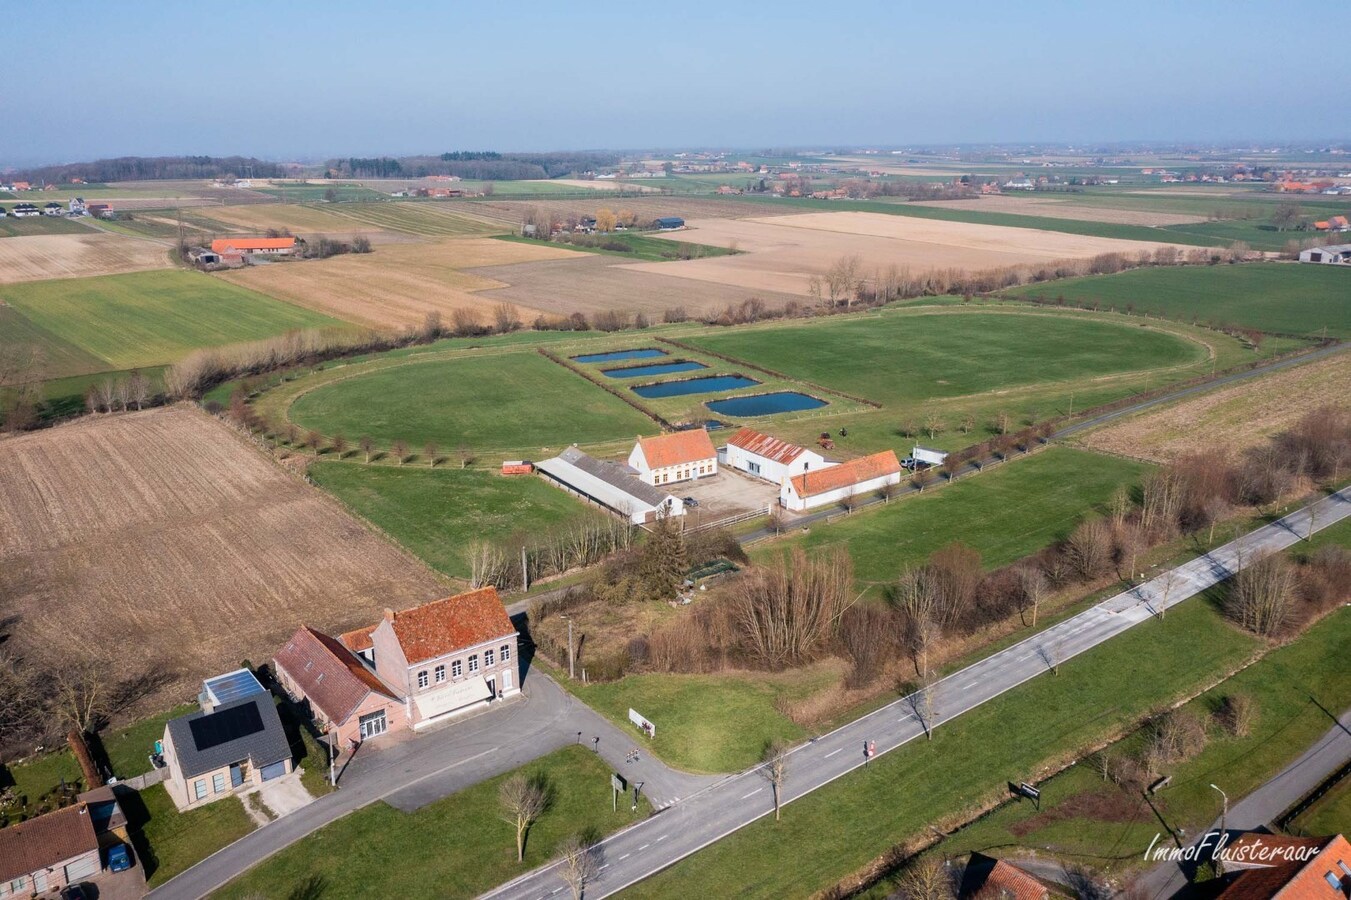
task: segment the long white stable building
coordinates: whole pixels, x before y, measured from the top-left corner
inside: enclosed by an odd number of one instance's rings
[[[818,471],[835,464],[815,452],[749,428],[742,428],[729,438],[725,450],[725,464],[740,471],[781,486],[790,478],[808,471]]]
[[[538,472],[564,489],[596,504],[635,524],[643,524],[667,516],[678,516],[686,514],[683,502],[671,494],[646,483],[629,467],[596,459],[571,446],[557,457],[537,463],[535,467]]]

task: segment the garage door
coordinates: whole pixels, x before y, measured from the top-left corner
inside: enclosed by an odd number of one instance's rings
[[[65,871],[66,882],[73,883],[97,874],[100,869],[99,857],[95,854],[85,856],[66,866]]]
[[[285,774],[285,761],[281,761],[261,768],[262,781],[272,780]]]

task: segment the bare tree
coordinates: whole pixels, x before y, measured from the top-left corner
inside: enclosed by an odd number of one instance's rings
[[[111,686],[109,682],[108,667],[102,662],[90,658],[81,659],[72,657],[58,668],[54,678],[53,706],[65,724],[83,733],[93,732],[107,711]]]
[[[409,448],[406,441],[399,439],[392,442],[391,447],[391,452],[394,456],[399,466],[402,466],[406,460],[409,453]]]
[[[928,855],[911,862],[902,873],[898,881],[898,893],[906,900],[955,900],[956,895],[950,874],[942,860],[936,856]]]
[[[306,433],[305,440],[305,445],[318,457],[323,441],[323,436],[315,430],[310,430]]]
[[[423,452],[429,467],[434,468],[437,462],[438,446],[434,441],[429,441],[424,445]]]
[[[374,441],[370,436],[364,435],[358,439],[358,445],[364,454],[365,462],[369,464],[374,450]]]
[[[850,597],[853,581],[852,565],[846,552],[838,550],[810,558],[798,547],[790,557],[758,566],[736,581],[730,589],[729,612],[748,655],[767,667],[775,669],[808,661],[818,655],[837,632],[839,618],[852,603]]]
[[[105,413],[110,413],[114,410],[115,394],[115,388],[112,380],[105,378],[96,384],[95,388],[98,404]]]
[[[474,456],[473,452],[467,445],[461,444],[457,449],[457,453],[460,463],[460,468],[464,469],[474,462]]]
[[[934,477],[932,470],[926,467],[922,468],[917,467],[912,474],[910,479],[913,486],[921,493],[927,485],[931,483]]]
[[[582,835],[572,835],[560,842],[557,853],[559,874],[571,892],[573,900],[582,900],[587,885],[595,878],[599,871],[599,848],[593,837]]]
[[[494,579],[502,570],[505,563],[505,555],[501,549],[487,541],[477,541],[470,544],[466,552],[470,566],[470,588],[477,589],[492,584]]]
[[[776,821],[780,821],[781,801],[781,793],[786,780],[788,769],[789,746],[786,742],[776,739],[766,745],[763,755],[763,771],[766,779],[770,782],[772,790]]]
[[[494,328],[497,333],[504,334],[517,330],[521,327],[521,322],[513,305],[504,302],[495,305],[493,309]]]
[[[924,421],[924,429],[928,433],[930,441],[934,440],[937,432],[941,431],[945,427],[942,418],[935,412],[930,412],[926,414]]]
[[[4,647],[0,645],[0,745],[29,736],[40,727],[44,703],[38,685],[36,677],[25,668],[21,660]]]
[[[1011,428],[1013,421],[1013,415],[1007,410],[1001,410],[997,413],[995,422],[997,431],[1002,435],[1007,435]]]
[[[1295,590],[1295,575],[1287,561],[1279,555],[1268,554],[1249,559],[1233,580],[1226,606],[1227,613],[1243,627],[1261,636],[1269,637],[1277,634],[1289,617],[1292,598]]]
[[[1181,584],[1183,580],[1176,568],[1170,568],[1161,575],[1159,581],[1159,592],[1161,596],[1157,615],[1161,619],[1165,618],[1167,608],[1171,601],[1173,593]]]
[[[919,688],[911,696],[910,701],[912,709],[924,730],[928,740],[932,740],[934,729],[937,723],[936,693],[937,679],[933,671],[924,671],[921,675]]]
[[[1112,547],[1111,529],[1103,519],[1092,519],[1079,524],[1071,533],[1066,543],[1066,549],[1079,573],[1083,578],[1091,580],[1102,575],[1110,563]]]
[[[550,793],[542,774],[529,778],[518,772],[500,785],[499,796],[503,819],[514,827],[516,835],[516,846],[519,862],[523,861],[526,838],[530,828],[549,806]]]
[[[344,459],[348,448],[348,443],[346,438],[342,433],[338,433],[332,438],[331,445],[333,450],[339,460]]]
[[[962,433],[965,434],[969,433],[975,426],[975,419],[974,415],[967,413],[961,417],[959,426]]]
[[[149,396],[149,379],[138,369],[133,369],[128,378],[128,390],[129,398],[135,405],[138,411],[142,409]]]
[[[1018,569],[1019,587],[1024,609],[1031,608],[1031,627],[1035,627],[1037,622],[1039,606],[1048,591],[1048,585],[1045,575],[1038,566],[1030,564]]]
[[[424,341],[430,342],[435,340],[441,336],[444,330],[443,326],[441,312],[433,310],[426,313],[421,330],[421,336]]]

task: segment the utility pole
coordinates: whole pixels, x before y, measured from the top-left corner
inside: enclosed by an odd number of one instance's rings
[[[569,676],[571,680],[575,680],[574,644],[573,641],[573,624],[571,616],[562,614],[561,618],[564,618],[568,624],[568,650]]]
[[[523,584],[523,591],[528,591],[529,587],[529,581],[527,561],[527,551],[524,545],[521,548],[521,560]]]

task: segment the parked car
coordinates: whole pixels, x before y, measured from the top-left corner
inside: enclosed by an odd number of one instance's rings
[[[112,872],[119,872],[132,868],[132,862],[127,845],[119,842],[107,849],[107,869]]]
[[[684,505],[689,508],[696,508],[700,505],[698,500],[693,497],[686,497],[682,499]]]
[[[77,883],[68,886],[60,892],[60,900],[91,900],[91,894],[87,888],[82,884]]]

